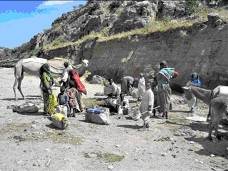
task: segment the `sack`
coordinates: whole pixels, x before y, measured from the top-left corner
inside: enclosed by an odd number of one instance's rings
[[[108,95],[112,93],[113,91],[110,86],[105,86],[104,89],[104,95]]]
[[[132,117],[132,119],[136,121],[140,119],[141,117],[141,113],[138,107],[134,107],[136,108],[132,108],[131,110],[133,114]]]
[[[91,82],[89,83],[94,84],[102,84],[105,80],[106,79],[98,75],[94,75],[92,78]]]
[[[218,86],[214,89],[213,90],[214,97],[224,96],[228,96],[228,86]]]
[[[111,122],[109,116],[109,110],[106,108],[90,108],[86,110],[85,119],[88,122],[96,123],[98,124],[102,124],[109,125]]]
[[[55,113],[56,108],[58,104],[56,96],[54,94],[50,94],[52,95],[49,95],[48,102],[48,113],[51,115]]]
[[[68,121],[65,115],[60,113],[56,113],[52,115],[51,114],[52,125],[60,129],[65,129],[68,125]]]
[[[40,110],[39,109],[35,104],[28,102],[27,102],[23,104],[18,106],[13,106],[13,112],[24,113],[36,113]]]
[[[65,118],[66,116],[67,118],[68,110],[67,106],[62,105],[58,105],[56,109],[56,112],[59,113],[64,114]]]

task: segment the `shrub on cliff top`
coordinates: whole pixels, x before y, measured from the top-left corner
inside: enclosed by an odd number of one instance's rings
[[[198,0],[186,0],[186,4],[187,12],[190,14],[194,13],[199,5],[199,4]]]

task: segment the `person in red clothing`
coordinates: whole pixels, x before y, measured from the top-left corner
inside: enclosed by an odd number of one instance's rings
[[[76,88],[76,89],[78,93],[77,92],[77,97],[76,97],[79,107],[79,108],[81,112],[83,111],[83,107],[82,103],[81,98],[82,93],[86,95],[87,93],[86,89],[82,82],[81,83],[80,77],[76,69],[73,69],[69,71],[69,87],[72,88],[72,87]]]

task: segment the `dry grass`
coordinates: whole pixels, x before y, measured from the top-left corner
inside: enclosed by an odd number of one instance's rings
[[[109,32],[108,28],[104,28],[102,31],[98,32],[92,32],[89,34],[74,42],[61,42],[57,41],[45,46],[43,50],[51,50],[73,45],[75,46],[79,45],[83,42],[89,40],[91,40],[97,38],[99,42],[124,39],[124,38],[135,35],[146,35],[155,32],[164,32],[178,28],[187,28],[191,27],[194,23],[199,22],[203,22],[207,21],[207,15],[212,12],[217,13],[225,20],[228,21],[228,11],[227,7],[213,9],[211,8],[201,7],[196,10],[195,14],[196,18],[197,19],[191,20],[184,19],[170,20],[158,20],[149,22],[148,25],[143,28],[131,30],[127,32],[117,33],[119,34],[109,35],[108,32]]]
[[[47,51],[50,50],[61,48],[73,45],[79,45],[83,42],[87,40],[91,40],[97,38],[99,39],[97,40],[101,42],[104,41],[108,41],[116,39],[121,39],[125,38],[129,36],[136,35],[145,35],[154,32],[164,32],[168,30],[177,28],[182,27],[187,27],[185,28],[192,26],[193,23],[191,21],[183,20],[172,20],[168,21],[153,21],[149,23],[146,27],[138,29],[136,29],[126,32],[124,32],[112,35],[108,35],[108,29],[106,28],[104,29],[100,32],[92,32],[88,35],[85,36],[78,40],[74,42],[67,42],[57,43],[55,42],[47,45],[42,48]]]

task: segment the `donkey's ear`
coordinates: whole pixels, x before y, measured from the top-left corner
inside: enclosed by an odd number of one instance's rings
[[[185,86],[181,88],[184,90],[190,90],[190,87]]]

